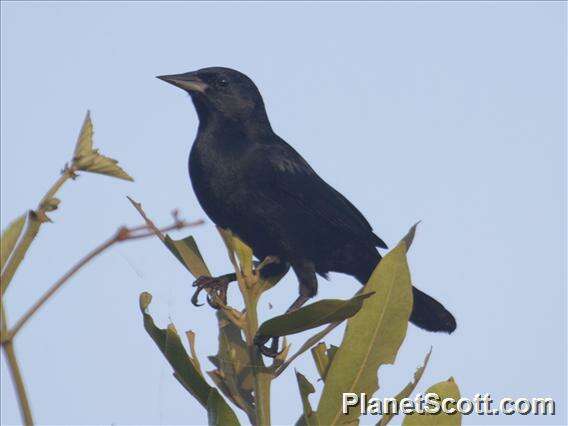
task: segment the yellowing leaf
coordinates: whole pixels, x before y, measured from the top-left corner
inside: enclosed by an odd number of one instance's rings
[[[88,155],[93,151],[93,127],[90,115],[90,111],[88,110],[85,118],[75,146],[74,157],[76,158]]]
[[[118,161],[108,157],[98,154],[98,150],[95,150],[96,155],[94,157],[88,164],[78,169],[88,172],[100,174],[110,176],[129,181],[133,181],[133,178],[126,173],[119,165],[118,167]]]
[[[303,409],[303,424],[310,426],[314,425],[318,425],[317,413],[312,410],[311,405],[309,401],[309,394],[315,393],[315,389],[313,385],[306,379],[304,375],[296,371],[296,376],[301,397]]]
[[[10,256],[6,258],[6,263],[4,266],[0,280],[0,293],[4,293],[11,281],[21,262],[24,258],[31,244],[36,237],[42,223],[42,220],[35,211],[31,210],[27,214],[27,219],[26,230],[24,231],[20,241],[13,247],[11,251],[13,251]],[[10,237],[7,241],[12,239],[14,237]],[[19,234],[23,231],[20,229]],[[11,246],[11,243],[6,246]],[[16,236],[16,242],[18,239]]]
[[[234,266],[239,268],[239,272],[243,272],[248,277],[252,271],[252,258],[253,254],[251,249],[229,230],[218,227],[218,230],[227,248],[230,259]],[[238,259],[238,266],[236,262]]]
[[[195,346],[195,339],[196,335],[195,334],[192,330],[188,330],[187,332],[186,330],[186,337],[188,341],[190,349],[191,355],[190,360],[193,364],[197,371],[202,375],[203,375],[198,357],[197,356]]]
[[[89,111],[86,116],[81,129],[76,145],[73,158],[73,164],[77,170],[106,175],[126,180],[133,181],[132,177],[127,174],[118,164],[118,161],[100,154],[98,150],[93,148],[93,127]]]
[[[414,413],[410,415],[406,415],[402,424],[404,426],[437,426],[442,425],[453,426],[457,426],[461,425],[461,414],[456,409],[456,405],[455,402],[447,405],[450,409],[456,411],[452,414],[446,414],[440,410],[436,414],[427,412],[420,414]],[[425,395],[430,393],[435,394],[439,397],[439,402],[447,398],[451,398],[455,401],[460,400],[460,392],[458,387],[453,378],[451,377],[446,381],[440,382],[432,386],[426,391]],[[427,411],[428,407],[424,410]]]
[[[252,249],[238,238],[233,236],[235,252],[237,256],[241,270],[245,276],[252,276],[252,260],[253,254]]]
[[[25,223],[26,215],[22,215],[11,222],[7,228],[3,232],[0,239],[0,272],[4,269],[5,264],[13,250],[17,242],[22,230]]]
[[[416,387],[421,378],[428,363],[432,350],[430,349],[425,358],[422,366],[417,369],[414,375],[413,381],[409,382],[396,396],[395,399],[398,405],[402,399],[410,397],[411,393]],[[394,417],[395,413],[387,412],[383,414],[381,420],[377,424],[377,426],[386,426],[390,420]]]
[[[364,393],[371,397],[378,388],[377,371],[381,365],[393,363],[406,334],[408,321],[412,308],[412,290],[409,271],[406,258],[406,252],[411,240],[405,237],[397,246],[383,258],[372,274],[364,289],[368,292],[372,291],[376,293],[374,297],[367,301],[357,315],[349,319],[341,345],[337,351],[327,373],[324,388],[318,406],[318,416],[321,424],[330,425],[353,422],[359,417],[359,410],[352,409],[347,415],[342,414],[342,392]]]
[[[321,379],[325,381],[325,378],[327,374],[329,367],[338,348],[332,344],[328,349],[323,341],[319,343],[311,349],[312,356]]]

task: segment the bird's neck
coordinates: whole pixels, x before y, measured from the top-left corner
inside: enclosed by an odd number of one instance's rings
[[[227,117],[226,115],[218,113],[207,113],[203,111],[200,113],[198,108],[199,126],[198,132],[220,140],[230,141],[235,144],[260,142],[274,135],[264,107],[246,117]]]

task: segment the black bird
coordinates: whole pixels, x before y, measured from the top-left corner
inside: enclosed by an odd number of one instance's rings
[[[163,80],[188,92],[194,104],[199,120],[198,132],[189,157],[189,172],[193,188],[203,209],[217,226],[231,231],[252,248],[257,259],[276,258],[280,263],[269,265],[268,273],[281,273],[291,266],[299,281],[299,296],[288,310],[297,309],[317,293],[317,274],[324,276],[331,271],[352,275],[362,284],[366,283],[381,257],[376,247],[387,248],[386,244],[375,234],[365,217],[341,194],[325,182],[296,151],[273,131],[259,90],[250,78],[236,70],[220,67],[210,67],[182,74],[158,76]],[[453,332],[457,326],[453,315],[432,297],[413,287],[414,305],[410,321],[419,327],[429,331]],[[232,273],[213,280],[198,280],[196,285],[220,288],[222,297],[226,295],[226,284],[235,278]],[[262,353],[271,354],[265,347]],[[194,304],[197,299],[198,290],[194,296]]]

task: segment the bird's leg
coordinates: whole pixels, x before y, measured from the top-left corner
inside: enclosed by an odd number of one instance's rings
[[[292,267],[298,278],[299,282],[299,296],[287,310],[286,313],[290,313],[298,309],[306,303],[311,298],[317,294],[318,283],[314,263],[307,261],[304,261],[296,263],[291,263]],[[264,344],[269,340],[257,343],[260,351],[265,356],[274,358],[282,351],[278,352],[279,342],[279,337],[271,337],[272,341],[269,347]]]
[[[227,304],[227,289],[229,284],[237,279],[236,275],[234,272],[216,277],[201,276],[193,283],[193,287],[197,288],[192,297],[191,301],[194,306],[200,306],[204,304],[198,303],[199,294],[206,289],[212,289],[217,297],[223,304]],[[216,298],[208,294],[206,299],[209,305],[215,309],[219,309],[221,307],[215,300]]]
[[[298,309],[304,305],[311,297],[300,295],[286,311],[285,313],[289,313],[294,311]]]

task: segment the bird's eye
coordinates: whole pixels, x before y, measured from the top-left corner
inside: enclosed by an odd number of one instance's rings
[[[226,87],[228,85],[228,81],[224,78],[220,78],[222,79],[219,79],[217,83],[218,85],[218,86],[222,87]]]

